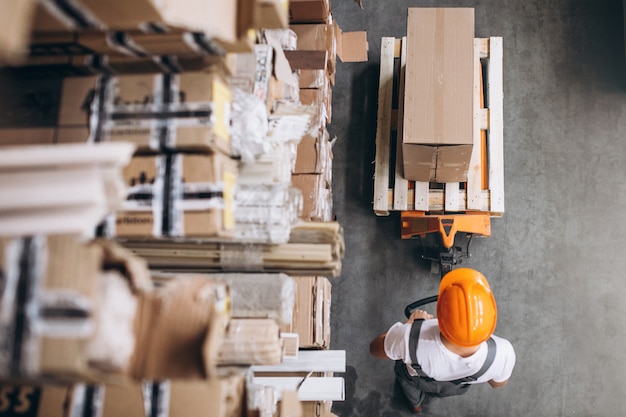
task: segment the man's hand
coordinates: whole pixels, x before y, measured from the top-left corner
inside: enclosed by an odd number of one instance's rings
[[[489,380],[488,382],[491,387],[495,389],[500,388],[507,384],[508,382],[508,380],[506,380],[502,382],[497,382],[493,380]]]
[[[423,310],[416,310],[414,311],[413,311],[408,319],[405,323],[406,324],[410,324],[414,322],[414,321],[418,319],[422,319],[426,320],[428,319],[432,319],[434,316]]]

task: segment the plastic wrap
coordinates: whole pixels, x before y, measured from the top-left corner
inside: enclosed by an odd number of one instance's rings
[[[270,38],[274,39],[278,43],[279,43],[283,50],[297,50],[297,34],[292,29],[284,28],[278,29],[263,29],[263,33],[266,38]]]
[[[242,161],[247,162],[254,161],[255,158],[265,153],[270,149],[265,137],[268,131],[268,115],[266,106],[261,99],[254,95],[245,92],[238,88],[233,88],[232,117],[231,135],[232,147],[232,152],[234,156],[240,156]]]
[[[105,272],[98,277],[99,283],[99,307],[97,324],[95,333],[87,345],[87,354],[89,362],[101,369],[120,371],[127,368],[135,346],[134,325],[137,308],[137,301],[131,291],[126,279],[116,272]]]
[[[238,184],[261,184],[284,183],[289,183],[291,176],[291,169],[295,157],[289,144],[280,142],[270,144],[267,152],[254,160],[247,163],[242,163],[239,168],[239,173]]]
[[[304,135],[313,133],[320,127],[313,124],[317,109],[316,106],[303,105],[287,102],[278,102],[276,107],[273,112],[269,117],[269,128],[267,137],[272,142],[287,142],[292,141],[299,142]]]
[[[280,244],[288,242],[291,227],[296,224],[302,211],[303,198],[300,190],[287,184],[272,184],[270,185],[239,185],[235,195],[236,208],[235,215],[235,239],[253,242]]]
[[[221,365],[270,365],[280,363],[282,359],[282,349],[280,335],[280,330],[277,323],[272,319],[231,319],[227,327],[225,336],[218,353],[217,363]]]
[[[294,305],[295,305],[296,282],[293,278],[285,274],[275,274],[253,273],[244,274],[230,273],[228,274],[211,274],[209,278],[226,282],[230,290],[231,302],[231,317],[236,318],[266,318],[273,319],[280,324],[287,325],[292,322]]]
[[[258,412],[258,417],[273,417],[277,411],[278,394],[274,387],[259,385],[252,382],[253,377],[250,377],[246,384],[247,398],[247,410],[254,410]]]

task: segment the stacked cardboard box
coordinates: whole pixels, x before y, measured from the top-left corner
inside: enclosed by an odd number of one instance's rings
[[[250,272],[249,260],[266,270],[268,264],[291,267],[295,259],[304,259],[303,277],[294,277],[288,315],[282,298],[280,315],[266,311],[268,303],[233,319],[247,308],[231,309],[230,290],[237,285],[204,276],[176,276],[139,285],[132,277],[137,269],[146,272],[146,265],[110,258],[115,251],[99,240],[113,271],[101,271],[82,246],[53,256],[54,262],[66,262],[70,252],[81,257],[75,268],[89,261],[96,277],[81,284],[91,286],[90,296],[60,297],[85,320],[97,316],[93,336],[46,341],[41,358],[30,375],[65,376],[64,382],[79,379],[98,384],[55,389],[46,385],[32,392],[48,405],[51,415],[67,413],[67,409],[93,411],[105,392],[103,415],[144,415],[161,410],[166,415],[194,415],[200,412],[225,417],[278,415],[301,414],[300,402],[291,390],[249,383],[246,365],[279,363],[285,355],[297,356],[299,348],[329,349],[331,285],[326,277],[339,275],[344,250],[341,230],[328,223],[316,223],[333,229],[332,243],[306,240],[291,243],[297,220],[328,220],[332,217],[331,190],[331,145],[325,125],[331,121],[331,90],[341,38],[337,40],[338,26],[333,22],[328,1],[246,0],[226,3],[213,0],[138,0],[130,7],[120,0],[100,4],[97,0],[43,0],[36,2],[24,0],[21,9],[11,2],[17,21],[13,33],[28,37],[31,42],[7,38],[0,27],[0,61],[16,62],[28,43],[30,53],[20,70],[50,71],[69,70],[84,76],[62,78],[58,95],[34,92],[37,100],[60,110],[36,130],[29,121],[0,130],[0,144],[130,142],[137,150],[122,174],[128,190],[126,201],[96,233],[117,237],[123,243],[206,245],[194,248],[169,246],[169,258],[158,255],[164,246],[145,247],[146,259],[187,263],[175,267],[190,268],[218,253],[220,269],[236,280],[237,272]],[[235,87],[254,98],[263,110],[261,149],[246,153],[234,146],[231,127]],[[321,27],[328,32],[324,46],[299,48],[297,31],[286,27],[296,23]],[[295,71],[299,49],[311,63],[323,53],[320,69]],[[278,37],[249,35],[249,29],[278,29]],[[8,249],[0,252],[10,262],[27,260]],[[123,335],[132,337],[131,347],[115,348]],[[263,294],[261,282],[246,282],[256,294]],[[324,258],[319,270],[309,261],[310,257]],[[303,214],[302,187],[313,191],[307,195]],[[23,274],[13,272],[14,282],[22,285]],[[268,237],[263,245],[253,246],[264,232]],[[5,355],[14,368],[24,362]],[[42,305],[53,310],[56,306],[46,298]],[[24,387],[14,387],[12,391],[18,399]],[[259,164],[253,168],[237,165],[251,161]],[[247,193],[237,200],[238,184]],[[209,244],[218,245],[195,258]],[[258,226],[262,220],[271,227],[261,230]],[[298,342],[287,350],[286,340]],[[39,413],[36,404],[29,410]],[[208,6],[212,13],[201,13]]]
[[[196,0],[170,1],[139,0],[130,8],[125,1],[117,0],[103,4],[97,1],[85,0],[67,2],[55,0],[3,2],[0,15],[6,18],[0,32],[0,62],[24,64],[27,56],[26,63],[40,64],[66,61],[71,65],[82,66],[91,56],[131,57],[148,63],[150,56],[176,55],[182,58],[214,54],[221,51],[235,51],[250,50],[255,37],[249,37],[250,29],[285,27],[288,23],[288,6],[286,0],[245,0],[238,2],[226,2],[214,0]]]

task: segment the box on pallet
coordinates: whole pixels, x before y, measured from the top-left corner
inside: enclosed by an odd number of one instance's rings
[[[408,8],[407,51],[402,148],[403,154],[404,177],[414,181],[457,182],[466,181],[473,141],[474,10],[469,8]]]

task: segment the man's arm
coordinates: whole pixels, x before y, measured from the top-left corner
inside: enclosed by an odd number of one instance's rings
[[[390,359],[385,352],[384,344],[386,333],[382,333],[373,340],[370,344],[370,354],[375,357],[381,359]],[[419,319],[431,319],[434,317],[432,315],[423,310],[415,310],[407,320],[404,324],[411,324],[414,320]]]
[[[508,379],[502,382],[497,382],[492,379],[488,381],[489,385],[493,388],[496,389],[500,388],[504,386],[508,383]]]
[[[375,357],[381,359],[391,359],[385,354],[384,344],[386,333],[382,333],[373,340],[370,344],[370,354]]]

